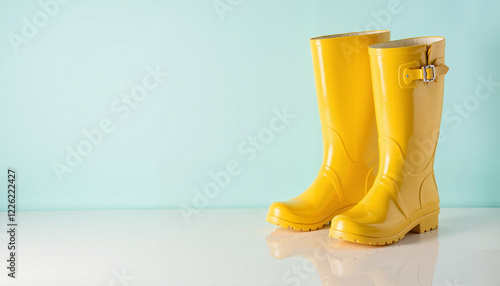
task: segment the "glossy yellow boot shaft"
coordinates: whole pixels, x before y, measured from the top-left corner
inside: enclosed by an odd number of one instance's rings
[[[305,231],[315,230],[327,224],[335,215],[352,207],[363,197],[375,178],[377,161],[377,137],[372,90],[369,61],[367,49],[368,45],[389,41],[390,31],[371,31],[318,37],[310,40],[323,141],[323,163],[316,178],[309,188],[298,196],[287,201],[274,203],[270,206],[267,218],[268,222],[287,228]]]
[[[355,242],[380,245],[393,243],[401,239],[408,231],[424,232],[438,227],[439,199],[433,168],[434,156],[438,138],[442,110],[444,77],[449,69],[444,63],[445,40],[441,37],[422,37],[393,41],[382,44],[377,44],[369,47],[379,142],[379,167],[376,180],[366,196],[352,209],[333,219],[329,236]]]

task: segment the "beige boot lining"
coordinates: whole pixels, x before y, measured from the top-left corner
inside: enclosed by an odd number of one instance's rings
[[[421,37],[419,38],[413,38],[397,40],[388,42],[371,45],[370,48],[382,49],[385,48],[396,48],[407,47],[416,46],[429,45],[435,42],[437,42],[443,40],[443,38],[441,37]]]
[[[326,39],[343,37],[354,36],[366,35],[373,34],[389,32],[386,30],[373,30],[375,31],[371,31],[357,32],[347,33],[331,35],[323,36],[312,38],[310,39],[313,40],[321,40]]]

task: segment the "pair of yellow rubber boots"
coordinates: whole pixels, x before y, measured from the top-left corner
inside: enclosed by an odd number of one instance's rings
[[[421,233],[438,228],[439,200],[433,169],[434,156],[438,138],[442,111],[444,76],[449,69],[444,63],[445,39],[441,37],[422,37],[390,41],[390,31],[367,31],[318,37],[310,40],[312,51],[314,70],[324,149],[322,166],[315,180],[308,189],[298,196],[287,201],[273,203],[268,210],[267,221],[282,227],[303,231],[316,230],[331,222],[329,236],[336,238],[359,243],[375,245],[385,245],[399,241],[410,231]]]

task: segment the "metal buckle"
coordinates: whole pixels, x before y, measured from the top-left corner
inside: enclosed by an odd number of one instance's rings
[[[423,81],[425,82],[429,82],[434,81],[436,77],[435,66],[433,65],[427,65],[422,68],[423,70]],[[427,79],[427,74],[428,76],[427,70],[428,68],[432,68],[432,77],[431,79]]]

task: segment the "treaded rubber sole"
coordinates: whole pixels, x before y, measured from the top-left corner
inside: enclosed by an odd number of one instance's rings
[[[325,219],[318,222],[313,223],[309,224],[305,223],[299,223],[286,220],[268,213],[266,217],[266,221],[281,227],[298,231],[312,231],[320,229],[329,224],[333,218],[335,216],[339,214],[348,210],[354,206],[354,204],[343,208],[335,212],[329,216]]]
[[[347,241],[356,243],[372,245],[388,245],[397,242],[403,238],[409,232],[424,233],[436,229],[438,226],[438,221],[439,209],[434,211],[420,217],[416,219],[407,227],[397,234],[385,237],[371,237],[355,234],[345,232],[334,229],[330,229],[329,234],[330,237]]]

